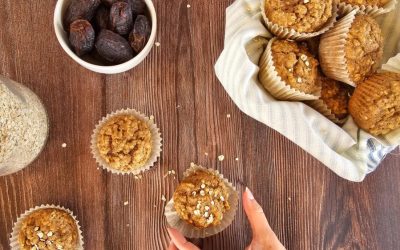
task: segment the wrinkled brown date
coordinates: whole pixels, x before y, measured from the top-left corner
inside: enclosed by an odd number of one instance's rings
[[[109,24],[109,12],[108,8],[104,7],[105,6],[100,6],[97,11],[96,13],[95,20],[95,25],[97,30],[100,31],[103,29],[107,29]]]
[[[142,0],[128,0],[131,6],[132,12],[135,16],[140,14],[144,14],[146,11],[146,5],[144,1]]]
[[[114,3],[118,1],[119,0],[101,0],[102,3],[106,6],[111,7]]]
[[[110,62],[115,63],[121,63],[125,62],[129,60],[134,57],[132,49],[126,39],[119,35],[109,30],[104,29],[100,33],[95,44],[96,49],[99,54],[105,59]]]
[[[139,53],[145,46],[150,35],[151,31],[151,25],[147,17],[143,15],[138,15],[135,21],[133,30],[132,31],[129,36],[129,41],[131,46],[136,53]]]
[[[89,21],[94,17],[96,9],[97,9],[100,4],[100,0],[73,0],[69,6],[68,7],[65,13],[63,23],[64,21],[64,28],[68,31],[67,29],[69,28],[71,23],[76,20],[79,19],[85,19]]]
[[[94,45],[95,39],[95,32],[92,26],[87,20],[79,19],[71,23],[70,28],[69,40],[75,52],[78,56],[82,56],[91,51],[92,51]]]
[[[132,11],[128,3],[121,1],[120,1],[113,4],[110,10],[110,28],[115,32],[116,32],[121,35],[127,35],[131,31],[133,24],[133,20]]]

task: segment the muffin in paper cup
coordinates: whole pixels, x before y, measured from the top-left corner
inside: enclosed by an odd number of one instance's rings
[[[337,4],[333,4],[332,16],[331,16],[319,31],[307,33],[305,32],[297,32],[295,29],[291,28],[284,27],[274,23],[267,18],[265,7],[265,0],[260,0],[261,12],[264,21],[269,31],[278,37],[284,39],[300,40],[304,40],[321,35],[333,27],[334,24],[338,15],[337,10]],[[335,2],[336,0],[332,1]]]
[[[152,168],[160,155],[162,150],[162,139],[159,129],[155,123],[153,118],[150,118],[139,112],[133,109],[123,109],[109,114],[101,119],[94,129],[91,139],[91,151],[97,163],[104,169],[114,174],[122,174],[120,175],[130,174],[137,175]],[[113,145],[107,146],[113,141],[113,137],[115,140]],[[110,150],[113,150],[112,155]]]
[[[326,104],[323,100],[319,99],[317,100],[308,101],[307,104],[314,108],[316,110],[323,115],[336,124],[340,125],[344,124],[347,120],[348,117],[342,119],[338,119],[332,112],[332,111]]]
[[[387,3],[382,7],[381,7],[374,5],[358,5],[341,2],[338,3],[338,13],[342,15],[345,15],[349,13],[354,10],[355,10],[360,13],[368,15],[375,17],[392,11],[394,10],[397,2],[397,0],[391,0]]]
[[[224,184],[229,193],[228,203],[231,208],[223,213],[223,217],[217,225],[210,225],[202,228],[188,222],[182,218],[176,210],[173,197],[168,203],[165,208],[165,214],[168,224],[182,233],[185,237],[192,238],[205,238],[216,234],[227,228],[233,221],[237,210],[239,196],[234,186],[226,179],[217,170],[209,169],[191,163],[191,167],[185,171],[184,176],[185,179],[199,172],[205,172],[211,174]],[[199,211],[204,208],[208,216],[208,211],[210,211],[210,217],[207,217],[204,213],[204,217],[209,219],[212,215],[212,209],[206,205],[201,208],[198,207]],[[193,196],[200,195],[204,197],[208,195],[212,196],[212,189],[210,189],[209,194],[202,194],[203,189],[197,195],[195,191]],[[207,189],[206,185],[200,187],[206,189]],[[203,217],[203,215],[199,213],[199,218]],[[194,216],[196,216],[196,211],[194,211]],[[213,200],[210,204],[214,205]],[[219,198],[223,201],[223,197]],[[200,207],[200,203],[198,200],[199,205]]]
[[[19,241],[19,235],[25,221],[27,219],[35,213],[39,212],[43,210],[49,209],[62,211],[68,214],[69,216],[74,222],[76,226],[76,232],[77,236],[75,249],[80,250],[84,250],[84,242],[81,229],[79,222],[76,217],[71,210],[58,205],[50,205],[49,204],[45,205],[37,206],[28,210],[21,215],[19,217],[14,225],[10,240],[10,250],[19,250],[21,249]],[[49,246],[53,245],[55,249],[63,249],[57,246],[57,230],[49,231],[44,231],[42,232],[39,226],[35,226],[34,231],[37,235],[38,238],[43,240],[38,240],[38,247],[40,246],[39,244],[45,244]],[[64,245],[60,244],[62,248],[62,246]]]
[[[363,81],[365,78],[374,73],[383,54],[383,38],[379,26],[374,19],[365,15],[357,15],[357,11],[353,10],[335,24],[333,28],[321,36],[319,51],[320,64],[324,74],[330,78],[343,82],[355,87],[357,83]],[[359,59],[355,58],[348,60],[346,53],[350,53],[350,56],[357,57],[358,53],[357,48],[364,49],[362,45],[358,45],[358,47],[353,49],[349,49],[345,46],[356,46],[356,44],[351,44],[351,41],[360,43],[360,42],[355,35],[350,42],[350,34],[354,23],[355,24],[353,33],[358,34],[356,31],[359,29],[359,33],[365,34],[362,30],[367,28],[363,26],[369,25],[370,30],[367,36],[376,36],[378,40],[375,40],[377,48],[371,51],[363,51],[362,55]],[[374,45],[369,45],[367,46],[371,47]]]
[[[279,39],[273,38],[269,41],[265,50],[260,59],[259,64],[260,71],[259,72],[259,79],[264,87],[271,95],[280,100],[300,101],[311,100],[317,100],[320,96],[320,90],[313,94],[308,94],[299,90],[293,88],[284,82],[277,72],[274,62],[272,52],[272,44]]]

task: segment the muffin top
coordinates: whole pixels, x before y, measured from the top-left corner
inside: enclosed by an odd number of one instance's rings
[[[366,15],[357,15],[352,24],[346,42],[345,53],[345,57],[347,61],[347,66],[349,74],[351,80],[357,83],[364,80],[368,76],[374,73],[383,55],[383,37],[378,23],[372,18]]]
[[[286,84],[295,89],[303,92],[307,94],[312,94],[319,95],[320,89],[320,83],[318,80],[318,61],[311,54],[305,46],[297,44],[298,43],[286,40],[275,40],[272,45],[272,55],[275,67],[278,74]]]
[[[357,86],[349,103],[349,111],[358,126],[374,135],[383,135],[388,133],[395,129],[400,128],[400,74],[388,72],[384,72],[375,74]]]
[[[132,115],[117,115],[106,121],[104,125],[101,127],[97,136],[97,146],[101,157],[114,169],[127,172],[142,167],[149,160],[152,150],[152,137],[151,132],[147,124]]]
[[[265,14],[269,21],[280,26],[287,28],[291,28],[300,33],[310,33],[318,31],[322,28],[333,14],[333,0],[289,0],[291,1],[283,0],[265,0]]]
[[[360,5],[369,6],[375,6],[382,7],[387,4],[390,0],[340,0],[341,3],[344,3],[353,5],[357,5],[362,6]]]
[[[207,227],[219,225],[223,219],[224,213],[231,208],[228,202],[230,195],[228,188],[221,178],[207,171],[199,170],[184,179],[177,188],[173,196],[174,203],[174,207],[181,219],[199,228],[207,228]]]
[[[348,116],[348,103],[352,92],[352,88],[347,85],[326,77],[322,76],[320,79],[322,87],[320,100],[324,100],[323,101],[337,119],[342,120]]]
[[[40,209],[33,212],[23,219],[21,227],[18,236],[19,245],[21,250],[29,250],[33,249],[50,250],[62,249],[67,250],[76,250],[78,243],[78,229],[75,221],[70,214],[63,210],[54,208],[43,208],[45,209]]]

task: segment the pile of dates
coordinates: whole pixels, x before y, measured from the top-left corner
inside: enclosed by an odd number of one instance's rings
[[[143,0],[73,0],[65,12],[63,22],[65,31],[69,34],[69,40],[72,47],[76,54],[81,57],[90,54],[97,58],[100,57],[109,64],[119,64],[130,60],[144,48],[149,38],[151,31],[151,23],[147,15],[147,6]]]

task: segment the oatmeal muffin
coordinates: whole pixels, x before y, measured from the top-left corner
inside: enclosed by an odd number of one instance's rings
[[[373,74],[376,70],[382,58],[383,52],[383,37],[378,23],[372,18],[366,15],[355,15],[355,10],[338,22],[334,28],[323,35],[321,39],[320,48],[320,58],[321,66],[325,74],[329,77],[339,81],[345,82],[353,86],[362,81],[367,77]],[[336,54],[331,52],[336,50]]]
[[[54,208],[43,208],[32,212],[21,221],[21,226],[18,235],[18,242],[21,250],[29,250],[33,249],[50,250],[62,249],[67,250],[75,250],[79,248],[79,231],[76,223],[73,217],[67,212],[63,210]]]
[[[357,125],[361,128],[376,136],[380,135],[384,135],[396,129],[400,128],[400,74],[389,72],[383,72],[375,74],[357,86],[352,97],[350,98],[349,109],[350,113]]]
[[[304,100],[317,99],[320,95],[320,84],[318,80],[318,62],[304,45],[292,41],[272,39],[268,45],[266,50],[262,56],[259,64],[260,68],[259,77],[260,81],[267,90],[276,98],[282,100]]]
[[[390,0],[340,0],[340,3],[344,3],[352,5],[360,6],[364,5],[365,6],[375,6],[382,7],[386,5],[386,4],[390,2]]]
[[[230,205],[228,201],[230,196],[229,190],[224,181],[217,176],[207,171],[201,170],[197,170],[196,172],[185,178],[177,188],[173,196],[174,207],[181,219],[198,228],[205,228],[219,225],[224,217],[224,213],[230,209]]]
[[[298,33],[307,34],[316,33],[325,29],[327,26],[332,25],[336,18],[336,5],[333,0],[312,0],[302,1],[266,0],[262,0],[262,14],[267,25],[271,32],[278,36],[278,37],[295,39],[297,37],[289,37],[287,33],[291,30]],[[286,33],[277,32],[273,27],[274,26],[287,29]],[[308,38],[307,36],[302,38]]]
[[[142,167],[149,160],[152,150],[152,136],[148,124],[132,115],[118,115],[111,118],[104,123],[100,129],[97,136],[97,147],[101,157],[108,163],[111,168],[122,171],[130,171]]]

